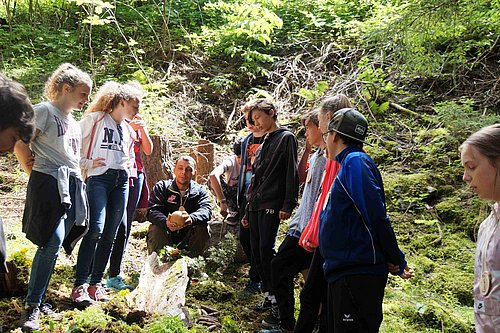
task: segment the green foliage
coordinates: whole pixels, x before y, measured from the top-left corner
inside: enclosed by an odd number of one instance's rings
[[[177,248],[178,244],[177,245],[171,246],[167,245],[162,248],[159,252],[158,255],[162,262],[169,262],[174,261],[180,258],[185,254],[184,251],[180,250]]]
[[[231,74],[223,74],[219,75],[214,76],[216,77],[211,78],[208,85],[216,91],[216,92],[221,93],[225,93],[229,90],[238,88],[238,83],[234,80],[237,80],[235,76]]]
[[[271,9],[279,3],[279,0],[269,2],[254,0],[240,0],[231,2],[219,1],[206,3],[203,9],[212,17],[217,17],[217,20],[208,21],[202,28],[201,33],[194,33],[189,36],[196,46],[201,47],[214,57],[224,55],[237,59],[240,63],[240,70],[254,79],[257,75],[265,75],[267,71],[262,65],[274,61],[274,57],[264,52],[265,46],[272,44],[272,33],[283,25],[282,21]]]
[[[440,139],[447,141],[446,148],[457,148],[459,144],[463,142],[470,134],[476,131],[480,128],[493,123],[499,118],[493,114],[483,114],[476,108],[474,108],[474,102],[470,99],[463,99],[459,101],[439,102],[435,105],[434,109],[439,119],[448,131],[448,133],[453,133],[453,135],[444,136]]]
[[[29,268],[32,264],[32,260],[27,257],[28,249],[26,248],[22,248],[22,249],[18,251],[13,253],[9,255],[10,260],[14,262],[17,268],[18,267],[25,267]]]
[[[102,308],[96,307],[89,307],[84,310],[75,310],[72,317],[74,322],[70,330],[75,331],[73,330],[89,331],[97,329],[105,329],[108,323],[112,318],[104,312]]]
[[[403,1],[376,6],[372,17],[364,21],[361,28],[366,37],[367,45],[378,46],[384,41],[388,47],[383,48],[386,54],[396,59],[398,68],[411,75],[435,76],[450,73],[454,76],[458,67],[462,66],[470,69],[477,65],[476,61],[467,62],[468,57],[480,58],[492,53],[497,45],[496,37],[500,32],[499,3],[483,0],[470,2],[462,1],[419,0],[409,2]]]
[[[163,316],[148,324],[145,331],[152,333],[185,333],[190,332],[185,326],[183,322],[179,317],[175,316]]]
[[[236,254],[238,243],[236,238],[233,233],[228,232],[220,243],[214,246],[210,247],[207,251],[208,255],[206,259],[206,263],[207,273],[212,276],[218,277],[222,277],[223,273],[234,260],[234,255]]]
[[[301,97],[306,100],[312,100],[317,98],[321,96],[328,90],[329,86],[328,82],[326,81],[318,81],[313,89],[300,88],[297,94]]]
[[[236,323],[234,319],[228,316],[224,316],[222,319],[222,332],[229,333],[239,333],[240,331],[238,324]]]
[[[345,41],[359,38],[359,33],[356,33],[358,22],[366,19],[371,15],[370,12],[377,1],[367,0],[327,0],[315,1],[283,0],[282,5],[277,8],[276,12],[283,20],[283,27],[279,33],[280,41],[288,47],[297,48],[303,47],[304,44],[313,43],[326,40],[341,43]]]

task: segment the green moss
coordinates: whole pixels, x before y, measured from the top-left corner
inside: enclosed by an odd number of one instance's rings
[[[419,273],[424,274],[428,274],[433,272],[436,266],[436,262],[427,257],[423,256],[418,256],[414,261],[414,265],[416,273],[419,274]]]
[[[412,174],[392,174],[384,178],[385,192],[388,205],[390,209],[402,211],[417,211],[424,208],[426,200],[432,192],[430,190],[429,186],[431,182],[429,173],[414,173]]]
[[[401,315],[412,323],[422,328],[429,328],[441,331],[443,327],[447,327],[446,332],[461,333],[474,333],[474,327],[473,323],[465,318],[449,311],[447,307],[442,305],[437,302],[431,300],[420,303],[415,303],[403,304],[400,311]]]
[[[191,287],[188,291],[195,299],[204,301],[209,300],[216,302],[223,302],[231,300],[234,298],[234,290],[230,287],[220,281],[210,280],[206,280],[193,285]]]
[[[182,320],[178,317],[167,316],[163,316],[154,321],[148,325],[145,329],[146,332],[155,333],[185,333],[189,332],[185,326]]]

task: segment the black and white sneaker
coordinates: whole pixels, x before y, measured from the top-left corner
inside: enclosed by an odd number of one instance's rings
[[[273,327],[278,327],[280,323],[278,306],[276,304],[272,304],[270,313],[269,314],[263,321],[262,319],[262,325],[266,327],[275,328]]]
[[[273,304],[271,300],[271,299],[265,297],[263,301],[260,303],[259,303],[250,309],[254,310],[252,311],[263,312],[271,309]]]
[[[37,330],[39,330],[40,326],[39,321],[40,308],[37,306],[30,306],[26,308],[21,312],[21,318],[19,324],[23,332],[29,332]]]
[[[61,320],[63,315],[54,311],[52,305],[48,303],[42,303],[39,307],[41,313],[52,318],[54,320]]]

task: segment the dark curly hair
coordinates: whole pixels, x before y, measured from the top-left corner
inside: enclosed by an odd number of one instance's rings
[[[7,77],[0,73],[0,117],[2,120],[0,123],[0,132],[8,128],[18,128],[20,139],[28,144],[34,135],[35,128],[33,107],[25,89],[21,84]]]

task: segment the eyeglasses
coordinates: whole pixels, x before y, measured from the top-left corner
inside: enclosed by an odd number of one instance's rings
[[[326,143],[326,138],[329,133],[334,132],[332,131],[328,131],[324,133],[322,133],[322,138],[325,143]]]

